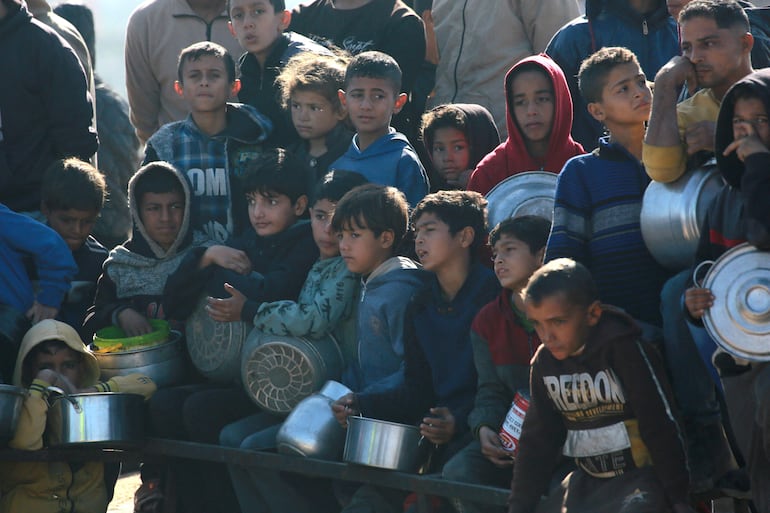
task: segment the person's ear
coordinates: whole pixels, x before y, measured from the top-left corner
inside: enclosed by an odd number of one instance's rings
[[[398,114],[404,106],[408,98],[408,96],[404,93],[399,93],[395,99],[395,103],[393,111],[394,114]]]
[[[591,116],[598,121],[603,122],[605,115],[604,110],[600,102],[592,102],[587,104],[587,109]]]
[[[461,247],[466,248],[470,247],[473,243],[475,239],[475,230],[472,226],[467,226],[458,232],[460,236],[460,241]]]
[[[348,115],[348,113],[346,108],[341,102],[339,106],[340,107],[333,107],[334,111],[334,117],[339,121],[343,121]]]
[[[599,321],[603,311],[600,303],[597,299],[588,307],[587,312],[587,318],[586,316],[588,326],[592,327],[596,325]]]
[[[297,198],[294,204],[294,212],[297,217],[303,216],[307,208],[308,200],[308,196],[303,194]]]
[[[742,45],[744,52],[748,55],[751,51],[754,45],[754,36],[749,32],[747,32],[741,36]]]
[[[240,92],[242,85],[240,79],[235,79],[231,87],[231,91],[230,96],[235,97]]]
[[[285,31],[289,26],[291,22],[291,11],[287,10],[284,10],[281,14],[280,12],[281,20],[279,26],[281,30],[281,32]]]
[[[337,93],[341,104],[344,109],[347,109],[346,98],[346,94],[344,90],[339,88]]]
[[[542,265],[544,261],[545,251],[546,251],[546,247],[545,246],[541,248],[535,253],[535,257],[540,264]]]
[[[392,247],[394,243],[394,232],[391,230],[386,230],[381,233],[379,237],[380,243],[382,248],[386,249]]]
[[[174,89],[175,91],[180,97],[183,96],[183,84],[179,81],[178,80],[174,82]]]

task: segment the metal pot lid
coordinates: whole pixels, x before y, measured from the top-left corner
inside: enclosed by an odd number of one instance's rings
[[[558,175],[550,172],[540,171],[529,171],[516,174],[503,180],[487,193],[489,227],[492,228],[505,219],[523,215],[537,215],[551,220],[553,216],[554,199]]]
[[[726,351],[741,358],[757,361],[770,361],[770,253],[761,251],[748,244],[741,244],[724,253],[711,267],[704,280],[703,287],[710,289],[715,298],[713,306],[707,310],[703,318],[704,324],[710,336]]]

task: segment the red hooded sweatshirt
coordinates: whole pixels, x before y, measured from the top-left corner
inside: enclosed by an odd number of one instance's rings
[[[542,54],[522,59],[509,70],[505,78],[508,138],[484,158],[476,167],[469,180],[467,188],[485,195],[501,181],[520,172],[541,170],[559,173],[567,160],[574,156],[585,153],[583,147],[571,138],[571,133],[573,115],[571,98],[565,77],[558,65],[546,55]],[[523,137],[515,120],[510,102],[510,94],[513,80],[523,65],[533,63],[538,66],[550,77],[553,84],[555,101],[553,126],[551,132],[548,150],[544,158],[536,159],[528,153]]]

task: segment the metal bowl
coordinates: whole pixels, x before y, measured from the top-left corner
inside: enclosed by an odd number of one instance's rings
[[[188,364],[182,335],[179,331],[171,330],[167,341],[157,345],[130,350],[107,353],[93,353],[97,360],[101,371],[101,379],[105,381],[115,376],[137,373],[145,375],[151,378],[159,388],[167,387],[183,383],[188,375]]]
[[[24,399],[27,394],[26,390],[22,388],[5,384],[0,384],[0,443],[5,444],[14,436],[16,428],[21,412]]]
[[[487,193],[489,227],[492,228],[505,219],[525,215],[536,215],[552,221],[553,215],[554,199],[558,175],[550,172],[540,171],[529,171],[516,174],[503,180]]]
[[[356,416],[350,416],[347,420],[348,425],[343,460],[350,463],[404,472],[416,472],[421,461],[419,446],[421,437],[419,429],[415,426]]]

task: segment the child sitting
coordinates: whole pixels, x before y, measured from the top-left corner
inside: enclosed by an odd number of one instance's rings
[[[106,196],[106,183],[100,172],[89,163],[73,158],[54,162],[47,170],[43,178],[41,194],[41,213],[46,218],[47,224],[63,238],[69,247],[78,270],[65,297],[57,319],[65,322],[77,330],[83,340],[90,340],[93,333],[83,328],[87,310],[93,304],[98,279],[102,272],[102,266],[108,255],[108,250],[91,235],[93,228],[103,206]]]
[[[531,400],[522,428],[519,451],[515,464],[509,513],[593,511],[598,512],[693,512],[688,503],[688,475],[683,438],[674,415],[671,394],[659,354],[640,339],[640,329],[629,316],[614,308],[600,304],[597,288],[589,272],[584,266],[569,259],[556,259],[533,273],[524,292],[526,313],[543,343],[532,360],[530,379]],[[561,453],[574,459],[577,467],[545,501],[538,506],[539,499],[546,490]]]
[[[442,477],[448,480],[507,487],[511,480],[514,461],[511,450],[503,446],[499,433],[517,391],[529,389],[529,362],[540,344],[537,334],[524,313],[524,302],[521,293],[532,273],[542,265],[547,240],[551,224],[546,218],[526,215],[504,220],[489,233],[489,244],[492,249],[495,274],[502,287],[500,294],[477,313],[471,326],[470,339],[473,350],[473,358],[478,378],[476,395],[473,408],[468,417],[468,424],[475,439],[444,466]],[[488,511],[481,504],[464,504],[469,511]]]
[[[13,384],[28,389],[14,436],[10,443],[11,448],[31,451],[42,449],[48,433],[48,386],[57,386],[69,394],[95,392],[119,392],[140,394],[148,399],[157,388],[149,377],[138,374],[112,377],[108,382],[99,382],[100,370],[96,359],[87,348],[74,329],[65,323],[48,319],[32,327],[23,338],[13,377]],[[75,511],[89,513],[103,513],[107,511],[108,495],[102,462],[41,461],[13,462],[8,461],[0,464],[0,513],[63,511]]]
[[[487,109],[479,105],[471,104],[447,104],[438,106],[422,115],[421,138],[430,157],[431,164],[435,172],[431,177],[431,187],[436,190],[451,189],[465,189],[470,175],[480,161],[500,143],[500,137],[491,115]]]
[[[728,92],[723,100],[717,122],[715,145],[718,168],[727,184],[712,203],[700,232],[701,236],[695,259],[696,265],[705,260],[715,261],[729,249],[745,241],[764,250],[770,247],[770,212],[767,201],[770,155],[770,94],[770,71],[760,70],[749,75],[736,83]],[[744,361],[720,350],[713,358],[720,372],[728,409],[731,415],[738,444],[747,460],[747,467],[750,475],[753,500],[759,511],[770,511],[770,408],[770,367],[765,363]],[[691,321],[701,325],[704,313],[714,305],[715,299],[710,290],[694,286],[685,291],[685,305]],[[709,439],[713,440],[716,436],[712,433]],[[715,426],[721,433],[721,425]]]
[[[412,219],[415,230],[415,250],[424,268],[432,273],[428,284],[413,297],[408,306],[404,334],[404,382],[385,390],[361,390],[340,399],[333,404],[335,415],[342,425],[347,425],[347,415],[360,413],[364,416],[411,424],[419,424],[420,432],[429,442],[438,446],[431,462],[431,472],[440,469],[446,459],[469,442],[467,417],[473,405],[477,377],[473,364],[472,349],[469,335],[471,323],[479,309],[497,294],[499,287],[492,272],[473,258],[486,233],[486,202],[480,194],[469,191],[439,191],[424,198],[415,208]],[[354,497],[349,507],[354,508],[356,503],[377,501],[378,492],[364,486]]]
[[[340,101],[338,91],[344,87],[344,77],[347,58],[303,53],[292,58],[283,69],[276,80],[281,92],[281,97],[284,108],[290,112],[293,125],[301,139],[293,144],[289,145],[287,149],[303,160],[313,171],[316,180],[323,178],[332,163],[348,149],[353,134],[346,125],[347,113]]]
[[[581,64],[579,79],[581,94],[585,97],[590,114],[605,125],[611,135],[600,139],[598,151],[571,159],[563,168],[556,186],[553,226],[546,250],[546,262],[559,257],[570,257],[587,266],[594,276],[603,301],[621,308],[637,320],[653,326],[651,333],[661,326],[660,297],[661,289],[669,274],[651,255],[642,238],[640,217],[643,195],[650,181],[641,163],[642,143],[651,106],[651,90],[634,54],[625,48],[611,47],[599,50]]]
[[[180,171],[187,180],[190,188],[190,228],[195,232],[204,233],[209,239],[221,243],[246,228],[248,222],[243,194],[236,179],[241,174],[244,162],[258,155],[272,129],[272,123],[253,107],[247,105],[228,103],[226,99],[240,91],[241,82],[237,80],[235,62],[226,49],[214,43],[204,41],[190,46],[182,50],[179,57],[178,74],[175,90],[184,98],[190,109],[190,114],[185,120],[169,123],[161,127],[147,142],[143,164],[159,160],[168,162]]]
[[[510,69],[505,78],[505,88],[508,138],[477,165],[468,182],[468,189],[485,194],[501,181],[520,172],[538,170],[559,173],[566,161],[572,157],[584,153],[583,147],[571,138],[573,113],[571,97],[565,76],[558,65],[545,55],[535,55],[521,60]]]
[[[232,34],[238,41],[245,52],[238,61],[242,86],[237,96],[241,102],[255,107],[271,120],[274,129],[268,141],[275,146],[286,147],[298,141],[298,136],[289,118],[278,100],[279,95],[276,85],[276,79],[281,70],[292,57],[306,52],[318,55],[332,55],[329,50],[305,36],[292,32],[285,32],[290,23],[291,14],[286,8],[284,0],[227,0],[227,11],[230,17],[229,27]]]
[[[99,279],[95,299],[87,320],[87,326],[92,333],[106,326],[113,325],[120,327],[129,337],[150,333],[153,329],[147,319],[166,319],[175,321],[175,327],[180,327],[185,318],[172,315],[164,305],[163,290],[167,279],[177,268],[193,245],[205,243],[207,239],[200,233],[195,236],[190,228],[191,207],[191,195],[187,180],[172,166],[164,162],[154,162],[141,167],[130,180],[128,190],[129,206],[133,221],[132,237],[111,251]]]
[[[346,108],[356,133],[347,152],[332,164],[333,168],[358,172],[371,182],[395,187],[404,193],[410,205],[414,206],[428,193],[429,187],[426,173],[414,149],[405,136],[390,127],[392,115],[400,111],[407,99],[406,94],[401,93],[401,70],[393,58],[381,52],[368,51],[359,54],[350,61],[345,72],[345,90],[339,93],[341,102]]]

